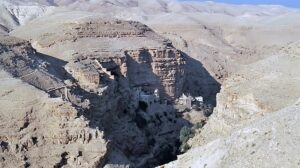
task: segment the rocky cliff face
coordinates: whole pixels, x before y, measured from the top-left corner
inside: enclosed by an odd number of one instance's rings
[[[167,165],[164,167],[272,167],[272,165],[280,165],[280,167],[299,167],[299,158],[294,157],[299,147],[298,127],[299,97],[300,92],[298,83],[300,82],[298,77],[299,67],[299,55],[293,54],[298,50],[283,50],[282,53],[267,58],[250,65],[224,81],[221,91],[217,97],[217,105],[205,126],[197,132],[195,136],[188,142],[191,148],[187,153],[179,156],[178,160]],[[294,144],[293,149],[289,147],[290,143]],[[269,156],[262,160],[266,154],[267,152]],[[291,48],[295,44],[287,46]]]
[[[46,101],[60,100],[61,104],[53,106],[47,105],[43,110],[48,115],[52,115],[56,117],[73,116],[62,119],[63,123],[59,123],[58,128],[49,128],[58,134],[47,131],[54,136],[55,142],[62,146],[75,143],[82,143],[85,149],[95,148],[95,159],[93,154],[83,151],[78,146],[78,156],[74,152],[66,150],[58,157],[62,159],[56,164],[70,166],[80,164],[89,167],[106,165],[107,168],[119,164],[137,166],[154,166],[174,158],[177,151],[176,145],[180,128],[185,125],[189,125],[189,121],[183,120],[171,105],[165,104],[163,100],[173,101],[182,93],[185,80],[185,63],[182,53],[174,48],[171,43],[161,37],[144,25],[137,22],[128,22],[117,20],[103,20],[86,17],[77,21],[67,19],[64,23],[54,22],[50,29],[41,29],[33,34],[18,34],[23,30],[16,30],[15,35],[30,39],[37,51],[33,50],[28,42],[23,41],[21,45],[16,44],[5,52],[1,63],[6,71],[39,89],[44,94],[48,93],[50,97]],[[153,99],[155,89],[159,90],[160,100]],[[80,124],[78,130],[72,127],[77,127],[73,122],[82,121],[86,125]],[[36,162],[29,159],[28,164],[35,164]],[[146,107],[141,104],[141,100],[147,103]],[[38,126],[45,124],[39,121]],[[79,157],[85,157],[84,162]],[[141,96],[148,97],[145,99],[141,99]],[[8,144],[13,143],[7,139]],[[42,159],[40,164],[45,164]],[[27,150],[23,154],[27,156]],[[37,20],[36,24],[41,25]],[[42,120],[38,115],[37,119]]]
[[[183,84],[185,80],[184,76],[185,66],[184,68],[185,63],[182,56],[180,52],[172,47],[166,47],[167,48],[152,49],[128,50],[124,53],[127,57],[128,76],[130,81],[133,86],[141,86],[145,85],[150,92],[152,92],[156,89],[159,89],[162,97],[173,100],[178,97],[182,94]]]
[[[107,70],[118,69],[119,72],[115,72],[128,78],[132,87],[142,87],[149,92],[153,92],[156,88],[160,90],[161,96],[167,99],[173,100],[181,94],[184,82],[185,62],[183,58],[182,53],[174,48],[171,43],[153,32],[150,28],[138,22],[115,20],[88,18],[90,17],[83,18],[75,21],[67,18],[64,23],[56,22],[48,29],[44,30],[39,30],[33,34],[29,33],[25,35],[20,32],[22,30],[17,30],[12,34],[25,38],[32,39],[34,46],[42,52],[66,60],[73,60],[78,57],[98,60],[101,64],[106,61],[103,65]],[[34,29],[33,24],[23,29]],[[55,15],[48,18],[50,21],[56,17]],[[89,40],[89,46],[83,45]],[[65,49],[58,47],[63,45],[67,47]],[[41,25],[42,20],[36,22]],[[59,32],[53,32],[54,29]]]
[[[204,139],[199,137],[195,139],[194,144],[201,143],[205,143],[212,139],[226,135],[234,129],[264,116],[271,112],[273,112],[294,104],[299,98],[299,92],[298,85],[299,81],[298,74],[299,68],[295,65],[299,63],[299,56],[295,55],[290,55],[282,52],[280,55],[271,56],[266,59],[255,63],[242,70],[226,80],[222,86],[222,89],[216,98],[218,103],[211,118],[206,127],[202,132]]]
[[[90,167],[95,167],[103,165],[108,151],[107,147],[108,143],[103,137],[103,132],[96,128],[89,127],[89,121],[83,117],[79,117],[79,111],[68,102],[59,97],[51,99],[47,93],[48,86],[57,87],[64,82],[56,78],[51,77],[49,72],[39,66],[42,61],[34,50],[30,46],[28,42],[7,36],[1,36],[1,52],[0,57],[2,69],[0,73],[1,82],[0,101],[1,108],[0,111],[1,115],[0,134],[0,156],[1,158],[0,167],[16,167],[21,166],[28,167],[32,166],[43,167],[61,167],[67,165],[71,166]],[[44,83],[38,84],[39,80],[44,81]]]
[[[300,166],[298,153],[299,147],[299,123],[299,103],[270,114],[251,123],[246,124],[242,127],[235,130],[226,136],[215,139],[208,143],[202,146],[198,146],[193,148],[183,155],[178,156],[178,160],[175,161],[161,167],[173,168],[174,167],[182,168],[187,167],[195,168],[202,167],[232,167],[236,168],[243,167],[272,167],[275,165],[281,167],[291,167],[295,168]]]

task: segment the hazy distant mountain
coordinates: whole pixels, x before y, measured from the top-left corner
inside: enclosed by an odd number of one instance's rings
[[[197,22],[198,20],[195,14],[206,14],[223,15],[231,17],[236,17],[245,19],[281,15],[291,12],[296,12],[297,10],[275,5],[271,6],[266,6],[262,5],[258,6],[252,5],[232,5],[210,2],[199,2],[189,1],[179,2],[175,0],[125,0],[121,1],[117,0],[81,0],[77,1],[73,0],[19,0],[4,0],[0,2],[1,8],[2,8],[0,18],[1,18],[0,23],[1,25],[10,29],[19,24],[23,24],[43,14],[50,7],[48,6],[57,7],[62,6],[71,9],[88,11],[125,19],[132,19],[142,21],[160,22],[160,19],[156,18],[155,16],[163,17],[161,22],[165,22],[165,19],[169,20],[171,14],[177,15],[176,20],[193,22]],[[170,21],[174,22],[174,18]]]

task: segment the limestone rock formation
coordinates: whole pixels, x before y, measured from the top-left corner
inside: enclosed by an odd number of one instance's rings
[[[299,167],[298,157],[294,157],[297,153],[299,146],[298,139],[299,130],[297,124],[299,109],[299,70],[299,55],[296,54],[297,50],[289,50],[283,49],[279,55],[274,55],[250,65],[225,80],[222,86],[221,92],[217,96],[217,105],[204,128],[198,131],[194,137],[188,141],[191,148],[186,154],[180,155],[176,161],[164,166],[165,167],[271,167],[274,165],[282,167]],[[283,48],[291,48],[295,44]],[[293,144],[293,148],[288,144]]]
[[[300,70],[298,66],[300,57],[295,55],[287,55],[283,53],[282,55],[268,57],[268,58],[248,66],[247,69],[242,70],[236,74],[227,79],[222,86],[222,89],[216,98],[218,103],[210,120],[202,132],[204,139],[199,137],[194,139],[200,143],[204,143],[221,136],[225,135],[234,129],[264,116],[271,112],[273,112],[292,105],[298,101],[300,92],[298,83],[299,83],[298,73]]]
[[[216,139],[210,142],[205,145],[193,148],[186,153],[179,156],[177,160],[161,167],[171,168],[175,167],[182,168],[189,167],[193,168],[206,167],[269,167],[277,166],[282,167],[299,167],[299,157],[298,153],[299,149],[299,135],[300,132],[299,127],[299,104],[297,104],[273,113],[250,124],[247,124],[243,127],[234,131],[228,136]]]
[[[141,86],[142,85],[151,85],[146,87],[151,91],[154,91],[156,87],[164,94],[160,96],[163,97],[174,99],[179,97],[182,93],[183,84],[185,80],[184,79],[185,65],[183,57],[179,51],[171,47],[165,47],[167,48],[151,49],[128,50],[124,53],[127,57],[128,76],[133,85]]]
[[[113,73],[124,76],[128,78],[132,87],[143,87],[146,91],[153,92],[157,87],[164,98],[172,100],[180,96],[183,91],[185,64],[182,53],[174,48],[171,43],[155,33],[149,28],[141,23],[130,21],[113,20],[92,18],[83,14],[82,18],[78,20],[69,19],[69,15],[59,16],[55,14],[43,19],[38,19],[30,24],[12,32],[14,35],[28,39],[31,39],[35,47],[40,51],[46,54],[55,56],[60,59],[67,61],[71,60],[75,61],[77,57],[90,59],[96,61],[102,65],[104,69],[118,71]],[[48,21],[53,23],[50,27],[48,26],[43,29],[34,26]],[[65,18],[64,23],[56,22],[53,19],[61,19]],[[102,64],[110,59],[114,62]],[[107,64],[114,64],[118,66],[114,67]],[[21,33],[25,30],[29,33],[25,34]],[[84,45],[89,40],[89,46]],[[63,44],[66,48],[60,48]],[[52,30],[60,30],[55,32]]]
[[[3,44],[3,51],[7,50],[3,55],[1,63],[6,71],[41,90],[49,94],[49,99],[59,100],[69,105],[75,112],[73,120],[82,119],[86,121],[85,130],[77,136],[83,139],[87,149],[94,147],[104,152],[96,158],[87,163],[81,163],[88,167],[106,164],[107,166],[119,164],[135,166],[157,165],[173,158],[177,151],[176,145],[180,128],[185,125],[189,125],[189,122],[181,118],[173,107],[165,103],[167,99],[170,103],[182,93],[185,80],[185,63],[182,53],[173,47],[171,43],[155,33],[148,27],[138,22],[107,19],[102,19],[86,16],[78,20],[68,19],[69,15],[62,15],[67,19],[62,22],[55,22],[49,27],[42,28],[34,25],[41,25],[46,19],[38,19],[12,32],[11,34],[25,38],[31,41],[36,50],[32,49],[30,43],[4,35],[3,42],[6,39],[20,41],[21,45],[16,42],[11,45]],[[61,164],[75,165],[69,159],[74,160],[68,152],[63,154]],[[77,142],[76,131],[71,135],[72,128],[62,127],[63,131],[67,132],[68,138]],[[156,89],[160,100],[150,101],[141,98],[141,96],[150,97]],[[104,147],[93,145],[95,139],[100,139]],[[46,17],[50,20],[56,19],[57,15]],[[147,104],[146,109],[141,106],[142,100]],[[104,132],[103,137],[99,137],[100,132]],[[29,33],[24,34],[22,28]],[[111,145],[106,146],[109,140]],[[58,110],[63,109],[59,105]],[[68,140],[62,142],[68,144]],[[119,156],[124,159],[118,160]],[[51,109],[50,113],[54,113]]]
[[[55,85],[58,87],[63,87],[64,85],[62,81],[49,73],[50,69],[46,66],[50,65],[47,61],[43,61],[39,56],[39,55],[31,46],[29,42],[15,38],[13,38],[7,35],[1,35],[1,45],[0,43],[2,57],[0,58],[1,66],[7,71],[11,73],[14,77],[18,77],[40,89],[44,90],[48,92],[51,92],[53,86]]]
[[[30,46],[28,42],[10,37],[1,35],[0,43],[1,47],[1,55],[0,53],[1,67],[0,75],[1,83],[0,100],[1,110],[0,108],[1,117],[0,142],[1,146],[0,154],[1,160],[0,167],[16,167],[21,166],[28,167],[32,166],[37,167],[59,167],[66,166],[95,167],[104,164],[108,149],[107,147],[108,143],[103,137],[103,132],[96,128],[90,128],[88,120],[84,118],[78,118],[78,113],[77,109],[73,107],[71,103],[62,100],[62,98],[50,98],[49,94],[35,88],[35,82],[39,83],[38,79],[41,77],[44,82],[49,81],[43,85],[36,85],[37,88],[44,89],[45,86],[53,85],[58,85],[55,81],[51,82],[52,78],[48,77],[39,70],[37,54]]]

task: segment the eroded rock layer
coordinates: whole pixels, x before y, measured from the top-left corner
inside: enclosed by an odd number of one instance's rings
[[[0,85],[1,89],[0,94],[0,122],[0,156],[1,158],[0,167],[15,167],[22,166],[27,167],[31,166],[40,167],[61,167],[64,165],[68,165],[84,167],[96,167],[104,164],[108,153],[107,146],[107,142],[103,137],[103,132],[96,128],[89,127],[89,121],[82,117],[78,118],[78,110],[72,106],[73,105],[59,97],[55,98],[50,98],[48,94],[43,91],[43,88],[46,92],[48,86],[59,86],[62,82],[47,76],[46,70],[41,69],[39,65],[41,61],[36,53],[30,46],[28,42],[7,36],[2,36],[0,41],[2,49],[0,54],[1,66],[0,77],[1,81]],[[35,85],[34,79],[45,81],[45,84]],[[22,79],[14,78],[11,74]],[[46,73],[42,74],[43,70]],[[29,86],[26,82],[31,84]],[[38,88],[42,90],[35,89]]]
[[[160,89],[161,96],[167,99],[173,100],[181,95],[184,81],[185,62],[180,51],[176,50],[171,43],[155,33],[145,25],[138,22],[102,19],[97,19],[90,17],[84,17],[78,20],[74,20],[67,18],[64,23],[56,23],[48,29],[43,30],[33,27],[32,31],[39,29],[33,34],[29,33],[25,35],[18,30],[12,33],[21,37],[31,39],[35,47],[42,52],[67,61],[79,59],[89,59],[96,60],[101,64],[99,68],[109,70],[113,70],[115,75],[118,73],[128,78],[132,87],[142,87],[148,91],[152,92],[156,89]],[[35,24],[28,25],[28,28],[34,25],[44,21],[37,20]],[[48,18],[50,21],[56,17],[56,14]],[[64,49],[59,46],[66,46]],[[115,72],[116,68],[120,72]],[[53,32],[54,29],[59,31]]]
[[[163,97],[174,99],[178,97],[182,94],[182,90],[184,81],[184,66],[185,64],[180,52],[172,47],[166,47],[168,48],[152,49],[145,49],[126,51],[125,53],[127,57],[128,66],[128,74],[130,82],[134,85],[142,86],[143,85],[149,85],[149,89],[153,92],[156,88],[160,90]]]
[[[52,106],[48,105],[42,110],[48,115],[56,117],[72,116],[72,118],[64,118],[58,128],[46,125],[42,128],[49,128],[48,132],[58,141],[52,142],[48,135],[41,134],[48,143],[63,145],[82,143],[84,149],[95,148],[95,159],[89,151],[85,152],[78,147],[78,155],[74,156],[74,151],[65,150],[59,155],[60,161],[55,164],[72,166],[79,164],[89,167],[107,164],[106,167],[113,167],[117,164],[136,166],[154,166],[173,159],[177,151],[178,138],[181,127],[190,124],[178,114],[172,105],[167,105],[167,101],[171,102],[181,95],[185,78],[185,61],[181,52],[173,47],[171,43],[156,34],[146,26],[140,23],[115,20],[110,21],[86,17],[77,21],[67,19],[64,23],[54,22],[50,30],[37,28],[34,34],[19,34],[20,29],[12,34],[31,40],[36,50],[32,49],[29,42],[23,41],[22,45],[15,44],[5,52],[0,60],[4,70],[30,84],[48,96],[47,101],[60,101],[62,105]],[[28,156],[28,164],[44,164],[44,160],[36,161],[31,161],[34,156]],[[85,124],[76,131],[77,125],[72,123],[83,120]],[[85,157],[85,162],[81,161],[79,157]],[[35,124],[39,126],[45,124],[45,122]],[[42,25],[37,20],[34,24]],[[47,120],[54,120],[50,116]],[[2,46],[9,47],[8,43]],[[69,112],[70,107],[74,113]],[[13,143],[7,139],[8,144]],[[29,154],[25,150],[24,155]],[[7,39],[12,38],[5,35]],[[64,105],[68,107],[65,111]]]

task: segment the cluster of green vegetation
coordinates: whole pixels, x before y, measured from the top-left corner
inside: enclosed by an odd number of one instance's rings
[[[193,137],[194,135],[194,133],[191,128],[185,126],[181,129],[180,134],[180,135],[179,139],[181,143],[180,150],[182,152],[186,152],[190,147],[187,143],[189,139]]]
[[[180,149],[181,152],[183,153],[187,151],[190,147],[187,142],[188,142],[189,139],[194,137],[195,135],[196,130],[202,128],[204,126],[205,122],[204,120],[203,122],[199,122],[195,124],[192,128],[188,128],[190,127],[185,126],[180,130],[180,134],[179,139],[181,144]]]

